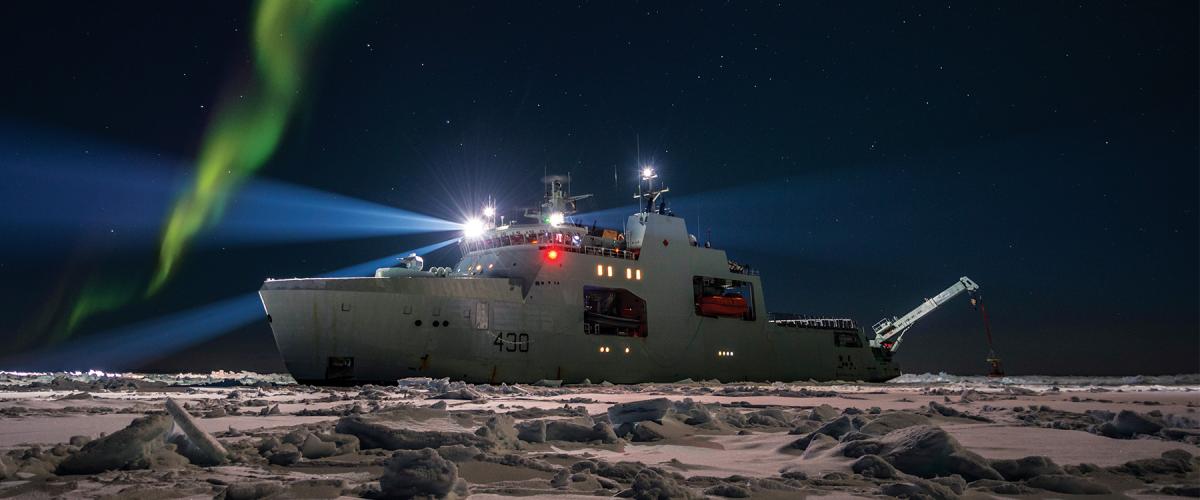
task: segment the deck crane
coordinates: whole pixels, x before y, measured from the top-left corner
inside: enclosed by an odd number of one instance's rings
[[[875,336],[870,342],[870,347],[881,349],[891,353],[897,350],[906,332],[919,320],[943,304],[964,292],[968,293],[971,297],[971,304],[980,310],[983,318],[988,341],[989,353],[987,360],[991,368],[989,376],[1003,376],[999,360],[992,349],[991,335],[986,310],[977,294],[979,286],[969,278],[964,276],[952,285],[934,297],[927,299],[914,309],[903,316],[882,319],[872,326]]]

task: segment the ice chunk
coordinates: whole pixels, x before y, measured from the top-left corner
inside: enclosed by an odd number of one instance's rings
[[[752,492],[747,488],[743,486],[727,483],[720,483],[703,490],[706,495],[730,498],[749,498]]]
[[[895,430],[918,425],[930,425],[930,420],[922,415],[906,412],[894,412],[881,415],[875,418],[869,423],[863,426],[860,431],[867,434],[878,435],[885,435]]]
[[[945,500],[949,500],[958,498],[958,496],[945,486],[934,482],[914,478],[910,478],[911,482],[905,483],[896,483],[884,485],[880,490],[884,495],[902,498]]]
[[[482,394],[468,387],[464,387],[457,389],[443,392],[429,397],[430,399],[451,400],[465,400],[470,401],[483,400],[484,398]]]
[[[838,440],[823,434],[816,434],[814,433],[811,440],[806,444],[802,458],[809,459],[822,455],[825,451],[833,448],[838,444]]]
[[[261,482],[245,483],[241,482],[228,485],[225,491],[225,500],[255,500],[270,497],[282,492],[283,488],[279,483],[275,482],[259,481]]]
[[[403,498],[424,497],[443,498],[457,491],[465,494],[465,482],[459,482],[457,465],[440,456],[435,450],[428,448],[417,450],[408,450],[396,451],[384,464],[385,470],[379,482],[384,498]]]
[[[959,474],[969,481],[980,479],[992,479],[999,480],[1003,477],[980,456],[964,448],[944,430],[935,426],[913,426],[891,432],[879,439],[852,441],[844,444],[843,454],[852,457],[858,457],[868,454],[877,454],[902,472],[926,478],[955,474]]]
[[[810,442],[814,440],[817,436],[828,436],[836,441],[846,434],[855,430],[850,417],[844,415],[834,420],[826,423],[808,435],[795,441],[789,445],[792,448],[802,450],[807,449]]]
[[[1007,480],[1012,481],[1019,481],[1046,474],[1064,474],[1063,469],[1046,456],[1030,456],[1014,460],[992,460],[989,464]]]
[[[273,453],[267,458],[271,464],[285,466],[291,465],[297,463],[303,455],[298,448],[298,447],[290,443],[284,443],[274,449]]]
[[[810,420],[823,421],[831,420],[840,416],[838,410],[827,404],[822,404],[812,409],[808,417]]]
[[[475,434],[488,440],[493,441],[499,446],[505,448],[516,448],[520,446],[520,440],[516,428],[514,419],[510,415],[501,414],[490,417],[483,427],[479,428]]]
[[[1116,438],[1130,438],[1139,434],[1154,434],[1163,428],[1162,423],[1156,419],[1128,410],[1122,410],[1113,417],[1112,421],[1102,425],[1097,429],[1103,435]]]
[[[1029,486],[1059,493],[1082,495],[1104,495],[1112,493],[1107,487],[1083,478],[1062,474],[1052,474],[1033,477],[1025,482]]]
[[[441,446],[457,444],[488,450],[495,447],[495,442],[470,432],[461,432],[434,430],[419,430],[388,426],[384,423],[367,420],[359,416],[342,417],[335,426],[338,433],[353,435],[359,439],[363,448],[380,448],[388,450],[418,450],[424,448],[436,448]]]
[[[166,445],[165,437],[172,425],[171,417],[163,414],[156,414],[135,419],[129,426],[112,434],[90,442],[79,451],[66,458],[57,468],[56,474],[94,474],[108,470],[137,469],[151,468],[155,461],[155,455],[163,451]]]
[[[188,445],[180,451],[194,464],[205,466],[217,465],[225,461],[228,455],[227,451],[214,437],[200,429],[191,415],[172,398],[167,398],[165,405],[168,411],[174,420],[176,428],[180,429],[186,437]]]
[[[633,498],[640,499],[683,499],[702,498],[702,496],[685,487],[681,486],[672,478],[659,473],[653,469],[647,468],[641,470],[633,479],[630,489]]]
[[[308,434],[305,440],[300,446],[300,451],[304,458],[311,459],[325,458],[337,454],[338,448],[334,442],[328,442],[321,439],[316,434]]]
[[[711,412],[702,404],[697,403],[690,398],[687,398],[673,403],[673,411],[683,418],[684,423],[688,425],[702,425],[711,422],[712,418]]]
[[[851,464],[851,468],[854,472],[862,475],[868,477],[880,479],[890,479],[898,477],[899,473],[891,464],[876,455],[864,455]]]
[[[660,422],[672,404],[668,398],[653,399],[617,404],[610,407],[608,413],[610,424],[614,426],[619,426],[623,424],[644,421],[653,421]]]

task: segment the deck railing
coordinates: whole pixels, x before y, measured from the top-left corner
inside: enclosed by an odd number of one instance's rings
[[[553,248],[561,251],[616,258],[628,260],[638,260],[639,254],[632,251],[594,246],[578,245],[570,238],[562,238],[564,242],[558,242],[551,234],[550,243],[544,240],[516,238],[496,238],[477,240],[464,240],[460,245],[464,254],[482,250],[523,245],[536,245],[539,250]]]
[[[806,317],[794,315],[772,314],[769,321],[778,325],[786,327],[807,328],[844,329],[857,329],[857,324],[853,319],[847,318],[817,317]]]
[[[572,246],[554,246],[554,248],[560,249],[569,252],[580,253],[590,255],[619,258],[629,260],[637,260],[638,254],[632,251],[608,248],[592,246],[582,246],[578,247]],[[551,246],[544,246],[538,248],[548,248]]]

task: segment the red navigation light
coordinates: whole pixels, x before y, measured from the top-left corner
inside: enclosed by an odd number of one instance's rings
[[[554,249],[552,249],[547,252],[547,258],[552,261],[557,259],[559,256],[558,251]]]

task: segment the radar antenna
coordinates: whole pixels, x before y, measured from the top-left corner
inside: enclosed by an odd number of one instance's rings
[[[543,178],[546,188],[543,203],[537,208],[527,208],[524,213],[525,217],[554,225],[565,223],[565,218],[577,212],[576,203],[580,200],[588,198],[593,194],[571,195],[569,191],[570,176],[549,175]],[[564,191],[564,181],[567,187]]]
[[[642,213],[657,213],[666,215],[667,213],[665,202],[659,203],[659,199],[663,193],[669,192],[669,188],[664,185],[660,185],[656,190],[654,186],[654,181],[658,176],[653,167],[649,165],[641,166],[638,188],[638,192],[633,198],[639,201],[639,208]],[[645,190],[642,189],[644,183]]]

